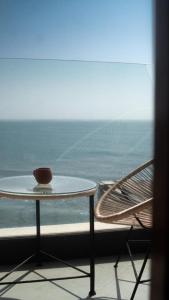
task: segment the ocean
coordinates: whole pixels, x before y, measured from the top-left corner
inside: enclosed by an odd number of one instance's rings
[[[107,180],[116,180],[126,175],[133,169],[153,157],[153,121],[45,121],[0,121],[0,177],[31,174],[34,169],[40,167],[50,167],[55,175],[59,175],[76,176],[93,180],[98,183]],[[86,198],[82,197],[81,199],[73,199],[69,201],[64,200],[58,201],[44,201],[41,205],[41,221],[42,225],[87,222],[89,216],[88,209],[88,202]],[[33,226],[35,223],[35,201],[28,201],[0,199],[0,228],[27,226]]]

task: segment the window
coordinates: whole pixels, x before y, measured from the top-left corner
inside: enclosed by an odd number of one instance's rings
[[[142,0],[139,4],[134,1],[88,1],[80,2],[76,0],[66,1],[45,1],[27,2],[18,0],[14,2],[1,2],[1,11],[3,15],[0,35],[4,42],[0,54],[0,85],[1,97],[0,134],[1,143],[0,154],[0,177],[28,174],[32,174],[33,169],[42,166],[50,167],[56,175],[78,176],[91,179],[98,182],[106,180],[116,180],[153,156],[153,97],[152,93],[153,83],[151,49],[151,2]],[[83,199],[70,201],[44,202],[42,206],[42,224],[50,224],[85,222],[88,218],[88,203]],[[34,224],[34,202],[26,201],[12,201],[1,198],[0,227],[30,226]]]

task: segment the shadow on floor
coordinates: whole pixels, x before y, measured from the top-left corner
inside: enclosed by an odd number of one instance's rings
[[[0,300],[21,300],[17,298],[5,298],[7,297],[3,298],[5,297],[0,297]]]
[[[85,298],[87,299],[100,300],[128,300],[126,299],[113,298],[109,297],[99,297],[95,298]]]

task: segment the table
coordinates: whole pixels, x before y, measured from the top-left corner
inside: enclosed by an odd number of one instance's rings
[[[36,251],[13,269],[2,277],[0,279],[0,285],[9,284],[18,284],[32,282],[51,281],[64,279],[68,279],[88,277],[90,278],[90,287],[89,296],[95,295],[95,275],[94,252],[94,197],[96,190],[96,183],[92,181],[85,179],[75,177],[63,176],[54,176],[50,184],[46,185],[38,185],[35,180],[33,176],[15,176],[13,177],[8,177],[0,178],[0,198],[4,198],[22,200],[35,200],[36,204]],[[40,202],[44,200],[51,200],[49,201],[74,198],[80,197],[81,196],[85,196],[89,197],[90,227],[90,272],[87,272],[68,263],[48,253],[44,252],[41,248],[41,237],[40,210]],[[61,262],[66,265],[75,269],[84,275],[60,278],[49,278],[34,280],[27,280],[11,282],[12,281],[4,281],[5,278],[29,261],[35,256],[39,262],[41,255],[45,255],[51,258]]]

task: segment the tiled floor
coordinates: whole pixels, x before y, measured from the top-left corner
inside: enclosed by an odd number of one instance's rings
[[[53,282],[33,283],[10,285],[0,285],[0,300],[65,300],[88,299],[89,285],[89,278],[83,278],[79,279],[63,280]],[[112,258],[101,258],[96,260],[96,295],[92,299],[103,300],[116,299],[121,300],[125,300],[129,299],[134,285],[134,277],[130,262],[123,258],[117,269],[117,275],[114,267]],[[26,270],[18,271],[11,275],[7,280],[19,278],[23,280],[47,277],[71,276],[76,274],[79,275],[77,271],[73,270],[68,267],[64,267],[60,265],[55,265],[52,263],[48,263],[30,273]],[[134,300],[145,300],[149,299],[149,284],[141,284],[138,289]],[[87,260],[75,260],[72,261],[74,265],[79,266],[85,270],[89,270],[87,263]],[[143,277],[149,278],[149,274],[150,262],[148,264]],[[137,268],[139,269],[141,262],[141,260],[137,258]],[[5,274],[6,268],[2,268],[0,275]],[[117,276],[119,280],[117,282]]]

